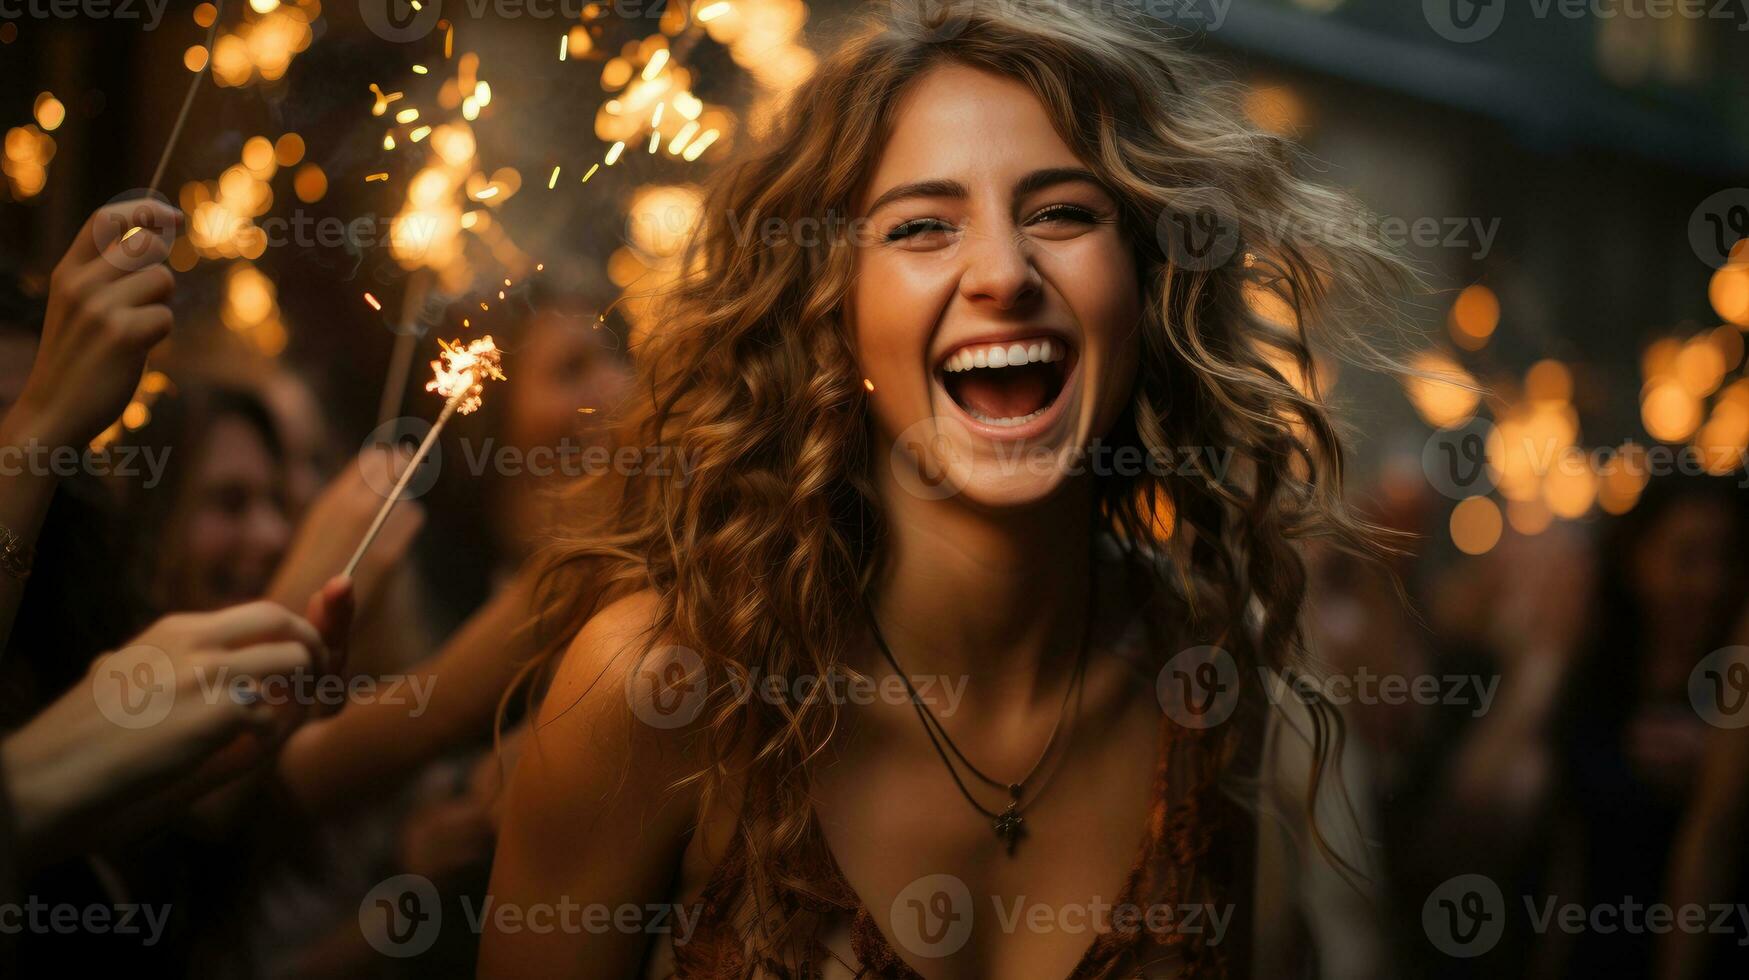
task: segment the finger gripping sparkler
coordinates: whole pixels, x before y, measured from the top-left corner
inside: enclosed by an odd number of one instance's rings
[[[447,422],[455,414],[470,414],[481,406],[485,380],[506,380],[501,368],[502,353],[488,334],[461,347],[459,339],[453,344],[439,341],[441,349],[440,359],[430,362],[434,372],[434,379],[426,384],[426,390],[446,397],[444,408],[422,441],[349,560],[342,574],[350,578]]]

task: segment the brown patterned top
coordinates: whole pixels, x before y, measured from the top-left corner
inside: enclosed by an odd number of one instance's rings
[[[1233,909],[1232,943],[1207,943],[1207,933],[1139,928],[1102,930],[1096,936],[1067,980],[1243,976],[1248,953],[1249,903],[1256,831],[1247,812],[1224,795],[1209,774],[1223,767],[1207,763],[1218,741],[1208,732],[1190,730],[1162,717],[1149,826],[1115,907],[1164,903],[1221,903]],[[817,890],[784,892],[776,898],[784,918],[800,922],[798,948],[791,962],[748,963],[747,943],[735,923],[744,903],[745,857],[739,833],[733,835],[727,852],[712,872],[701,897],[701,916],[688,942],[673,944],[676,980],[724,980],[747,977],[818,980],[830,977],[924,979],[899,955],[840,870],[816,818],[810,819],[803,852]],[[848,924],[851,961],[828,948],[822,938]]]

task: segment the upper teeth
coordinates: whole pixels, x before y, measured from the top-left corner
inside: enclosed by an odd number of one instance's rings
[[[999,368],[1060,361],[1067,355],[1063,346],[1050,340],[1033,340],[1023,343],[969,345],[960,349],[948,357],[942,368],[948,372],[958,372],[978,368]]]

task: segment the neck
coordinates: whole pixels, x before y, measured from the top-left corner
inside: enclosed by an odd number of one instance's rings
[[[1011,704],[1043,704],[1061,696],[1085,631],[1092,567],[1092,485],[1079,479],[1040,504],[1007,513],[984,510],[957,499],[923,500],[892,484],[882,487],[888,530],[888,557],[874,586],[873,610],[898,662],[908,675],[966,679],[985,696]]]

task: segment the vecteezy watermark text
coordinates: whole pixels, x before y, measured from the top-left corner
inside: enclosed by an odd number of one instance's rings
[[[133,903],[75,905],[68,903],[49,903],[32,894],[22,902],[0,903],[0,934],[107,934],[123,936],[140,936],[141,945],[153,946],[161,939],[171,911],[171,906]]]
[[[0,21],[30,19],[141,21],[143,30],[155,30],[161,22],[169,0],[0,0]]]
[[[1097,896],[1090,901],[1060,904],[1035,901],[1023,895],[1009,897],[989,895],[992,919],[983,920],[1007,935],[1024,932],[1081,935],[1097,934],[1208,935],[1207,944],[1213,946],[1223,942],[1235,910],[1234,906],[1204,903],[1112,902]],[[897,893],[890,907],[890,921],[895,940],[910,953],[933,959],[953,955],[967,944],[979,920],[978,905],[964,880],[952,874],[938,873],[917,878]]]
[[[409,718],[421,717],[429,706],[436,679],[435,675],[419,674],[342,677],[304,669],[258,677],[235,671],[229,663],[178,666],[161,648],[137,643],[107,656],[95,665],[90,676],[91,691],[100,712],[114,725],[131,730],[153,727],[168,718],[180,697],[194,697],[211,706],[226,700],[239,705],[299,706],[337,709],[349,703],[373,703],[407,708]]]
[[[1350,673],[1282,675],[1261,664],[1254,669],[1265,698],[1277,709],[1291,698],[1309,706],[1321,701],[1333,706],[1401,706],[1411,704],[1427,707],[1468,708],[1472,718],[1487,714],[1498,691],[1501,676],[1480,674],[1404,674],[1375,672],[1363,666]],[[1234,655],[1217,646],[1197,646],[1179,652],[1162,667],[1156,678],[1156,694],[1162,710],[1173,720],[1186,728],[1208,729],[1228,720],[1238,705],[1243,674]]]
[[[111,446],[100,449],[83,449],[62,445],[49,446],[32,439],[24,445],[0,445],[0,475],[11,477],[23,475],[68,478],[82,473],[98,477],[116,477],[129,479],[144,475],[143,488],[150,489],[157,486],[162,478],[172,447]]]
[[[686,486],[699,452],[684,453],[673,446],[610,446],[584,443],[569,437],[562,438],[557,445],[518,446],[498,444],[488,436],[477,443],[467,439],[461,440],[466,466],[471,475],[479,476],[490,470],[498,475],[514,477],[526,474],[537,477],[558,476],[576,478],[614,474],[625,476],[675,477],[677,486]]]
[[[879,677],[833,665],[823,674],[776,675],[755,670],[731,674],[721,687],[722,694],[735,704],[808,705],[819,703],[865,706],[877,703],[902,705],[920,702],[940,718],[956,713],[970,679],[964,676],[887,674]],[[703,657],[689,646],[657,646],[625,675],[626,697],[637,718],[658,729],[673,729],[690,725],[700,717],[713,690]]]
[[[1523,894],[1519,898],[1530,928],[1534,933],[1661,935],[1675,932],[1731,937],[1736,946],[1749,946],[1749,904],[1724,902],[1707,904],[1691,903],[1642,902],[1631,896],[1586,903],[1563,900],[1558,896]],[[1497,945],[1513,910],[1497,883],[1486,875],[1471,873],[1451,877],[1430,892],[1421,910],[1424,931],[1431,945],[1452,957],[1470,958],[1486,954]]]
[[[261,703],[276,707],[291,704],[337,708],[350,703],[374,703],[408,707],[408,718],[418,718],[426,712],[436,680],[436,675],[358,675],[348,678],[302,670],[258,678],[232,673],[228,666],[220,665],[209,675],[203,670],[197,679],[204,697],[212,704],[226,694],[239,704]]]
[[[478,900],[468,893],[457,896],[465,929],[477,937],[489,929],[501,933],[588,935],[624,934],[671,935],[676,944],[688,943],[702,915],[702,906],[673,903],[581,903],[565,895],[552,902],[526,903],[504,902],[489,894]],[[367,943],[382,954],[398,958],[417,956],[433,947],[442,928],[444,907],[433,881],[418,874],[401,874],[380,882],[365,895],[358,909],[359,924]]]

